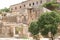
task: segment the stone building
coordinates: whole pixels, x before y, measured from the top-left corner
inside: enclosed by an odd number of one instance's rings
[[[11,13],[3,13],[2,15],[2,19],[1,20],[2,26],[1,31],[2,29],[1,33],[1,37],[17,37],[15,36],[21,37],[29,37],[29,34],[28,29],[29,25],[32,21],[37,19],[40,13],[42,13],[42,8],[39,8],[39,6],[40,6],[47,1],[42,0],[27,0],[23,2],[18,4],[12,5],[11,4],[10,9]],[[3,34],[3,35],[2,36],[2,34]],[[20,35],[21,36],[19,36],[19,35]]]
[[[17,37],[17,36],[22,38],[23,37],[29,37],[30,35],[29,36],[30,32],[29,34],[28,30],[29,25],[33,20],[37,20],[39,15],[43,13],[44,12],[42,7],[42,3],[43,4],[47,2],[50,2],[52,0],[28,0],[24,1],[24,2],[13,5],[10,6],[10,9],[11,13],[5,13],[4,15],[4,12],[0,20],[1,21],[0,24],[1,28],[0,29],[0,35],[1,33],[0,37]],[[46,11],[46,10],[45,9],[45,11]]]
[[[23,16],[24,17],[23,20],[22,19],[20,19],[21,22],[24,22],[24,21],[26,22],[27,21],[27,24],[30,24],[30,23],[32,20],[36,19],[40,13],[42,13],[42,8],[40,8],[41,5],[47,2],[47,0],[44,1],[44,0],[28,0],[18,4],[12,5],[10,6],[10,9],[13,14],[18,13],[22,15],[21,17]],[[22,21],[21,20],[22,20]]]

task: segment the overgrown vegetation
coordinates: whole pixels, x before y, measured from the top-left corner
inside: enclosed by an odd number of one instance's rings
[[[9,8],[5,8],[3,9],[0,10],[2,12],[10,12]]]
[[[35,36],[36,35],[40,33],[41,33],[43,37],[47,37],[45,36],[49,37],[48,34],[50,32],[51,32],[51,36],[52,40],[54,36],[57,32],[59,23],[60,23],[60,15],[55,12],[47,12],[45,13],[39,17],[37,22],[33,22],[31,23],[29,28],[29,32],[31,32],[31,34]],[[38,38],[36,37],[35,37],[36,39]]]
[[[37,22],[31,22],[29,29],[29,32],[35,36],[36,35],[40,33],[42,33],[40,34],[44,37],[51,37],[52,39],[53,40],[53,38],[57,32],[59,24],[60,24],[60,13],[59,15],[60,12],[56,10],[58,9],[56,8],[59,8],[59,4],[57,3],[55,2],[57,1],[52,0],[54,1],[46,3],[42,6],[44,7],[50,10],[51,10],[51,12],[47,12],[43,14],[39,17]],[[48,35],[50,32],[50,36]],[[37,37],[36,38],[37,40]]]
[[[37,23],[38,22],[32,22],[30,25],[29,29],[29,33],[30,31],[34,39],[39,40],[37,36],[38,32],[39,34],[39,29]]]
[[[38,27],[39,27],[41,31],[40,31],[42,35],[46,37],[46,36],[49,37],[48,34],[50,32],[51,32],[51,36],[52,40],[54,36],[57,32],[59,23],[60,23],[60,15],[58,13],[54,12],[47,12],[45,13],[39,17],[38,22]]]
[[[59,4],[55,2],[50,2],[43,4],[43,7],[45,7],[51,10],[55,10],[55,9],[59,8]]]

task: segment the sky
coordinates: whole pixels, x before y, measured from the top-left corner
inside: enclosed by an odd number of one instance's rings
[[[2,9],[6,7],[9,8],[10,5],[12,5],[23,2],[24,1],[26,0],[0,0],[0,9]]]

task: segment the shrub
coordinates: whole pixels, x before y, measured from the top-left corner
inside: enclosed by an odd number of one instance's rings
[[[54,10],[59,7],[59,6],[60,5],[55,2],[50,2],[46,3],[42,6],[45,7],[51,10]]]

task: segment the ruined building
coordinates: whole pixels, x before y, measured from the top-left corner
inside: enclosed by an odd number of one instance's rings
[[[38,19],[38,16],[44,12],[43,10],[45,9],[42,8],[42,4],[47,3],[45,2],[50,2],[52,0],[28,0],[24,1],[24,2],[13,5],[10,6],[10,9],[11,13],[5,13],[1,14],[4,16],[0,16],[0,22],[1,20],[0,25],[0,37],[17,37],[15,36],[22,37],[29,37],[30,35],[30,33],[28,31],[29,24],[33,21]],[[45,10],[46,12],[46,9]]]

